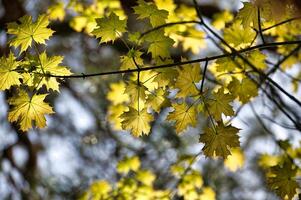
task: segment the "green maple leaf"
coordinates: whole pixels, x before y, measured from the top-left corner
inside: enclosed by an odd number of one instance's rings
[[[222,122],[217,124],[217,126],[211,128],[207,127],[204,132],[204,133],[200,135],[200,142],[204,143],[205,144],[202,150],[204,151],[205,156],[210,157],[219,156],[223,158],[224,159],[226,159],[228,155],[231,155],[230,148],[239,147],[240,147],[238,132],[240,130],[230,125],[226,126],[222,123]]]
[[[38,95],[36,94],[31,97],[29,97],[27,93],[25,91],[21,90],[18,95],[18,96],[10,98],[9,100],[9,104],[14,107],[9,111],[8,118],[10,122],[17,122],[20,124],[20,128],[22,131],[26,131],[32,127],[32,122],[34,121],[36,126],[40,128],[42,128],[46,126],[46,120],[44,115],[46,114],[50,114],[54,113],[52,109],[48,104],[44,102],[44,100],[47,95],[48,94]]]
[[[134,108],[130,107],[129,106],[129,111],[126,112],[121,115],[120,117],[122,120],[122,127],[123,129],[131,131],[133,135],[137,137],[142,135],[144,134],[148,135],[151,129],[150,122],[153,121],[153,117],[151,114],[147,113],[147,109],[143,109],[139,111]]]
[[[150,22],[153,27],[159,26],[163,24],[164,24],[168,16],[168,11],[164,10],[159,10],[155,4],[151,3],[147,3],[143,0],[138,0],[138,6],[135,6],[134,9],[136,15],[137,13],[139,19],[149,18]]]
[[[247,78],[243,79],[241,82],[235,78],[233,78],[233,79],[228,86],[228,88],[232,94],[236,97],[238,97],[240,101],[244,104],[248,102],[249,102],[252,97],[256,97],[258,94],[258,89],[255,83],[249,79]]]
[[[258,28],[258,7],[252,3],[250,2],[243,2],[244,6],[243,8],[239,10],[237,17],[237,18],[242,20],[242,24],[244,28],[246,28],[250,27],[251,23],[252,23],[255,28]]]
[[[267,176],[267,182],[270,188],[276,191],[276,195],[277,193],[282,199],[286,199],[287,196],[289,198],[287,199],[292,199],[296,193],[297,188],[299,188],[299,186],[295,179],[297,171],[297,167],[293,166],[291,162],[287,161],[286,160],[282,166],[279,165],[272,167],[270,171]]]
[[[223,114],[227,116],[233,116],[234,114],[234,112],[232,107],[230,104],[234,99],[234,97],[233,96],[229,94],[226,94],[225,95],[223,87],[216,92],[214,93],[212,98],[208,100],[208,102],[210,114],[211,115],[217,120],[221,120],[222,113]]]
[[[121,36],[121,34],[125,32],[126,31],[126,27],[127,21],[125,20],[120,20],[118,16],[114,13],[113,12],[108,16],[110,17],[106,17],[97,19],[96,18],[97,26],[92,32],[97,38],[101,38],[100,43],[105,42],[113,41],[117,38]]]
[[[197,113],[195,109],[195,107],[190,107],[185,103],[179,104],[175,103],[171,105],[174,109],[174,111],[169,114],[167,118],[167,120],[174,121],[176,121],[176,132],[179,133],[186,129],[189,126],[187,125],[195,126],[197,122]]]
[[[10,42],[10,46],[19,47],[20,45],[21,49],[21,53],[26,50],[31,46],[32,42],[33,41],[41,44],[45,44],[45,41],[49,39],[50,36],[55,32],[50,29],[46,27],[49,25],[49,21],[47,16],[45,15],[40,15],[34,24],[32,21],[32,17],[27,15],[19,19],[20,23],[21,24],[15,23],[17,22],[9,23],[8,26],[8,33],[14,35]]]
[[[21,62],[17,61],[13,53],[11,51],[9,55],[7,58],[3,56],[3,57],[0,58],[0,90],[10,89],[11,86],[15,85],[19,85],[21,84],[20,79],[23,77],[16,71],[15,71],[18,66],[19,66]]]
[[[178,70],[178,74],[180,74],[180,76],[178,76],[175,83],[175,87],[180,89],[181,90],[177,93],[177,97],[181,98],[182,97],[184,98],[188,96],[195,95],[199,93],[199,91],[196,86],[196,82],[197,83],[201,80],[201,76],[200,67],[198,64],[189,65],[191,66],[187,66],[183,67],[183,69]]]
[[[55,77],[49,77],[46,75],[50,74],[52,75],[67,76],[72,74],[69,69],[68,69],[64,66],[60,66],[61,61],[62,63],[63,57],[61,56],[54,56],[48,57],[45,51],[39,55],[38,59],[33,61],[32,65],[36,66],[34,72],[34,76],[29,76],[27,82],[28,85],[33,86],[39,89],[44,85],[45,85],[48,90],[53,89],[51,90],[58,91],[59,91],[59,83]]]
[[[146,41],[150,43],[148,50],[148,53],[151,53],[153,58],[161,57],[162,58],[166,58],[170,56],[169,51],[169,50],[172,46],[174,43],[174,41],[168,37],[164,35],[164,31],[162,30],[157,30],[159,31],[154,31],[148,34],[144,37]]]

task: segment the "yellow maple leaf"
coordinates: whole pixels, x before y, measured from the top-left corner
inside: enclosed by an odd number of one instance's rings
[[[204,133],[200,135],[200,142],[204,143],[205,144],[203,148],[202,149],[204,152],[205,156],[210,157],[220,156],[226,160],[227,156],[231,155],[230,148],[236,147],[240,147],[238,132],[240,130],[230,125],[226,126],[222,123],[223,122],[217,124],[217,126],[213,127],[207,127],[204,132]]]
[[[155,77],[159,74],[155,71],[151,70],[146,70],[148,71],[144,71],[140,72],[139,79],[141,84],[146,87],[148,93],[149,92],[153,91],[158,88],[158,83],[154,81]],[[136,73],[130,78],[134,81],[137,81],[138,77],[138,74]]]
[[[213,27],[214,27],[219,30],[223,29],[226,25],[228,23],[232,21],[234,17],[233,18],[233,14],[230,11],[226,10],[227,11],[220,12],[213,15],[213,19],[212,23]]]
[[[199,92],[196,86],[196,82],[197,83],[201,80],[200,67],[198,64],[192,64],[194,65],[189,64],[189,66],[184,66],[183,69],[178,70],[178,74],[180,74],[180,76],[178,76],[175,83],[175,87],[180,89],[181,90],[177,93],[177,97],[181,98],[181,97],[185,98],[185,97],[198,94]]]
[[[154,92],[153,92],[148,95],[146,102],[146,104],[150,107],[155,111],[158,112],[160,111],[162,106],[167,100],[165,96],[166,95],[164,90],[161,88],[156,89]]]
[[[174,109],[174,111],[169,114],[167,118],[167,120],[173,121],[174,119],[176,122],[176,132],[179,133],[186,129],[188,125],[195,126],[197,121],[197,113],[194,106],[189,107],[186,103],[179,104],[175,103],[171,105]]]
[[[248,59],[249,62],[257,68],[263,70],[267,68],[267,66],[265,62],[266,56],[266,55],[261,52],[257,50],[246,53],[245,58]],[[239,63],[241,63],[241,67],[244,69],[250,69],[250,66],[248,64],[241,60],[239,60]]]
[[[2,90],[9,89],[11,86],[16,85],[21,85],[20,80],[22,77],[15,69],[19,66],[21,62],[16,61],[16,59],[13,53],[11,51],[7,58],[3,56],[3,57],[0,58],[0,90]]]
[[[238,49],[240,48],[244,48],[250,45],[251,43],[254,39],[256,35],[255,31],[252,28],[248,27],[244,28],[240,23],[239,21],[236,21],[229,27],[224,30],[224,38],[229,45]]]
[[[47,52],[44,52],[37,56],[39,57],[31,64],[36,67],[35,68],[34,72],[33,70],[33,75],[29,76],[29,80],[27,80],[27,84],[31,86],[35,86],[39,90],[44,84],[48,90],[53,89],[51,90],[58,91],[59,91],[59,83],[55,77],[48,77],[47,75],[49,74],[54,75],[67,76],[72,74],[69,69],[68,69],[64,66],[60,66],[61,61],[62,63],[63,57],[61,56],[54,56],[48,57],[46,53]]]
[[[138,85],[136,81],[130,81],[127,85],[125,90],[124,93],[129,95],[130,99],[130,105],[138,110],[140,110],[145,107],[144,106],[146,99],[146,94],[147,88],[141,83]]]
[[[50,114],[54,113],[52,109],[48,104],[44,102],[44,100],[47,95],[47,94],[38,95],[36,94],[31,97],[29,97],[29,96],[25,91],[21,90],[18,96],[13,97],[9,99],[9,103],[12,107],[13,106],[9,112],[8,117],[9,121],[12,122],[18,122],[19,125],[20,123],[20,128],[22,131],[26,131],[32,127],[32,122],[34,121],[36,126],[40,128],[42,128],[46,126],[46,121],[45,114]]]
[[[45,41],[49,39],[49,38],[54,32],[54,31],[46,27],[49,25],[49,21],[47,16],[45,15],[40,15],[34,24],[32,21],[32,17],[27,15],[25,16],[24,16],[19,19],[20,23],[20,24],[13,22],[8,24],[8,33],[14,35],[10,42],[10,46],[18,47],[20,46],[21,48],[20,53],[27,50],[30,45],[31,47],[32,41],[42,44],[45,44]]]
[[[129,100],[129,95],[126,93],[124,93],[126,88],[126,84],[125,83],[120,81],[120,82],[110,84],[110,90],[107,94],[107,99],[111,101],[113,105],[115,105],[128,102]]]
[[[113,128],[116,130],[122,130],[122,119],[120,117],[124,112],[128,111],[128,107],[122,104],[116,104],[118,105],[111,104],[108,108],[108,116],[109,122],[113,124]]]
[[[254,27],[254,28],[258,29],[258,7],[252,2],[243,2],[243,8],[239,10],[237,17],[237,18],[242,20],[242,24],[244,28],[247,28],[251,26],[252,24]]]
[[[217,91],[218,92],[213,93],[213,97],[207,101],[209,106],[210,115],[212,115],[213,116],[215,120],[221,120],[221,117],[223,113],[226,116],[233,116],[234,114],[234,112],[232,106],[228,104],[234,100],[234,98],[233,96],[229,94],[225,94],[223,88],[222,88]]]
[[[175,69],[169,68],[163,69],[165,68],[156,70],[157,74],[158,73],[156,77],[155,77],[153,81],[157,83],[159,87],[165,88],[166,87],[170,85],[173,85],[177,76],[178,76],[178,71]]]
[[[129,111],[125,112],[119,117],[123,119],[122,123],[122,127],[124,130],[128,130],[132,132],[133,135],[137,137],[143,135],[143,134],[148,135],[151,129],[150,122],[153,121],[153,117],[151,114],[147,113],[147,109],[143,109],[139,111],[134,108],[130,107],[129,106]]]
[[[190,27],[184,33],[185,36],[183,37],[181,41],[183,46],[184,51],[186,51],[190,49],[192,53],[197,54],[199,53],[200,49],[206,47],[205,38],[206,34],[202,31],[194,29],[196,28]]]
[[[143,66],[143,58],[142,60],[141,55],[144,54],[140,51],[134,50],[130,50],[127,55],[121,56],[120,60],[121,62],[120,70],[136,69],[137,68],[136,65],[137,64],[139,67]],[[135,58],[135,62],[134,61]],[[136,62],[136,64],[135,63]]]

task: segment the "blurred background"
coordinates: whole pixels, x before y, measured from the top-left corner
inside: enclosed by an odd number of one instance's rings
[[[177,135],[170,124],[165,122],[166,112],[161,113],[154,124],[150,135],[139,138],[135,138],[125,131],[114,131],[107,117],[109,102],[106,97],[112,82],[122,79],[120,75],[106,76],[62,81],[60,93],[54,93],[48,97],[48,101],[53,105],[56,114],[47,117],[47,129],[34,129],[26,133],[20,133],[15,125],[8,123],[7,119],[8,107],[6,101],[9,94],[5,92],[0,92],[0,199],[76,199],[94,180],[105,179],[111,183],[118,181],[119,175],[116,171],[116,163],[127,156],[138,155],[144,168],[153,170],[160,177],[156,181],[158,186],[167,187],[172,181],[168,172],[170,166],[182,156],[197,154],[202,147],[198,138],[204,124],[204,119],[200,118],[198,128],[189,128],[183,135]],[[258,155],[266,153],[277,154],[281,150],[277,147],[275,139],[280,140],[288,139],[297,146],[301,135],[281,125],[286,122],[279,111],[260,95],[249,105],[244,106],[234,105],[236,109],[240,108],[239,114],[233,119],[233,125],[244,130],[240,132],[240,138],[245,160],[244,165],[234,172],[223,165],[223,161],[206,158],[202,155],[198,157],[193,167],[201,171],[205,183],[213,187],[216,193],[217,199],[230,200],[265,200],[278,198],[266,187],[263,171],[257,166]],[[95,38],[84,33],[86,27],[93,26],[88,22],[94,22],[94,17],[102,17],[96,12],[92,17],[86,13],[68,10],[62,20],[54,19],[50,25],[55,32],[54,36],[47,42],[47,52],[51,55],[64,55],[64,65],[69,66],[74,73],[89,73],[105,71],[118,70],[120,65],[119,56],[126,54],[127,49],[122,42],[118,40],[112,44],[99,44]],[[26,14],[36,17],[40,14],[50,12],[46,10],[57,1],[45,0],[0,0],[0,57],[8,52],[7,42],[6,23],[14,21]],[[228,10],[235,13],[242,7],[242,3],[238,0],[223,1],[219,0],[203,0],[199,2],[207,21],[211,20],[213,15],[223,10]],[[125,15],[132,16],[131,6],[135,5],[135,1],[129,0],[116,1],[116,9],[121,7]],[[201,51],[198,57],[212,55],[219,52],[209,41],[206,49]],[[189,58],[193,55],[178,48],[173,51],[173,57],[180,57],[184,55]],[[288,77],[280,74],[274,77],[279,80],[290,89]],[[266,132],[258,121],[258,115],[266,124],[269,129],[274,135]],[[101,3],[107,1],[97,0],[81,1],[87,8],[96,2]],[[188,6],[192,6],[192,1],[174,0],[177,5],[184,4]],[[276,119],[282,123],[273,123],[270,118]],[[65,5],[73,2],[65,0],[61,2]],[[288,72],[293,74],[297,71],[293,68]],[[73,20],[77,16],[79,20]]]

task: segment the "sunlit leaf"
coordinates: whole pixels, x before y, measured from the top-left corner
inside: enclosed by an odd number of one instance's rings
[[[18,95],[13,97],[9,99],[9,103],[12,107],[12,108],[9,112],[8,118],[10,122],[16,122],[20,124],[20,128],[22,131],[26,131],[31,128],[33,127],[33,122],[35,122],[35,126],[39,127],[40,128],[44,128],[46,125],[46,120],[45,115],[54,113],[52,109],[44,100],[47,95],[47,94],[38,95],[36,94],[30,97],[25,91],[21,90]]]

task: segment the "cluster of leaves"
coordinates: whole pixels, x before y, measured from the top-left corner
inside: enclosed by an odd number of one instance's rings
[[[234,110],[230,104],[236,97],[230,93],[225,93],[224,88],[221,88],[212,93],[209,90],[201,91],[200,86],[202,78],[200,65],[196,63],[177,66],[177,69],[173,68],[145,70],[148,67],[142,57],[143,53],[138,49],[145,48],[152,58],[151,63],[158,65],[164,65],[173,64],[169,49],[175,44],[184,42],[183,49],[187,50],[187,44],[192,40],[188,37],[184,38],[178,37],[184,33],[176,32],[157,27],[165,24],[167,20],[175,21],[184,20],[177,12],[182,12],[183,8],[175,9],[175,6],[169,6],[169,12],[159,8],[160,4],[148,3],[142,1],[138,1],[138,5],[133,8],[139,19],[148,19],[148,25],[152,31],[140,34],[143,30],[139,32],[128,32],[126,26],[126,20],[121,20],[113,12],[107,17],[97,20],[98,26],[92,33],[103,42],[113,41],[118,37],[127,32],[128,40],[133,43],[133,47],[129,51],[127,55],[121,56],[121,70],[137,70],[137,73],[130,75],[127,81],[112,84],[108,97],[112,104],[109,110],[109,119],[114,122],[116,127],[131,131],[133,135],[138,136],[150,134],[151,128],[150,124],[154,119],[153,114],[158,113],[165,108],[171,108],[172,110],[167,117],[168,121],[174,122],[176,133],[182,133],[190,126],[196,126],[198,115],[202,114],[210,117],[212,123],[210,127],[205,130],[200,139],[205,145],[203,149],[206,156],[220,156],[225,158],[230,154],[230,147],[239,147],[239,138],[237,134],[239,130],[229,124],[225,124],[222,119],[222,115],[229,116],[234,116]],[[200,31],[193,25],[184,26],[185,32],[198,31],[200,36],[205,34]],[[197,46],[198,43],[193,42],[194,47],[201,48],[204,44],[204,38],[200,37],[193,40],[200,40],[201,45]],[[197,20],[197,16],[195,10],[191,16],[186,16],[185,20]],[[233,91],[240,93],[235,89],[240,85],[238,81],[232,83]],[[168,96],[172,90],[178,90],[177,94],[170,98]],[[249,100],[251,96],[250,94],[243,98]],[[181,27],[176,27],[177,30],[181,30]]]
[[[204,186],[203,180],[201,174],[196,170],[184,171],[188,168],[186,165],[192,162],[192,158],[187,157],[174,165],[170,167],[171,174],[175,180],[175,185],[177,192],[167,189],[156,189],[154,184],[156,179],[159,179],[153,172],[142,168],[138,157],[129,157],[122,160],[117,164],[117,171],[121,176],[116,185],[113,185],[104,180],[100,180],[93,183],[80,199],[82,200],[95,199],[135,199],[154,200],[152,199],[161,200],[168,200],[172,196],[177,196],[186,200],[215,200],[215,192],[210,186]]]
[[[20,49],[18,59],[11,51],[8,56],[0,57],[0,90],[6,90],[14,88],[17,90],[8,102],[11,106],[8,116],[9,122],[16,122],[19,124],[22,131],[26,131],[32,127],[32,122],[34,122],[37,127],[42,128],[46,126],[45,114],[52,114],[53,112],[52,107],[44,101],[50,90],[51,91],[59,91],[59,83],[57,78],[51,77],[48,74],[57,75],[71,75],[71,72],[66,67],[61,65],[63,58],[62,56],[51,56],[47,55],[46,51],[39,53],[37,44],[45,44],[45,41],[49,39],[54,32],[47,27],[49,23],[48,17],[42,14],[34,23],[31,16],[25,16],[19,19],[19,23],[14,22],[8,24],[8,28],[7,32],[12,35],[9,44],[13,47]]]
[[[108,117],[115,129],[128,130],[135,136],[148,135],[151,131],[151,123],[156,119],[155,115],[168,111],[165,120],[173,124],[178,135],[184,132],[190,127],[197,127],[200,116],[208,120],[205,129],[200,131],[200,142],[204,144],[203,152],[206,157],[220,157],[225,159],[239,150],[240,145],[238,133],[240,129],[233,126],[230,121],[236,114],[233,107],[234,103],[247,104],[254,98],[258,96],[261,85],[268,76],[280,67],[285,70],[300,60],[301,53],[291,55],[273,68],[269,68],[269,56],[256,45],[260,41],[265,44],[265,36],[272,36],[273,41],[296,41],[300,35],[300,20],[292,20],[279,26],[273,26],[280,21],[297,17],[293,6],[287,5],[281,17],[276,16],[271,0],[261,0],[245,2],[243,7],[235,17],[228,11],[216,14],[210,25],[206,24],[195,7],[183,5],[176,6],[172,0],[156,0],[149,2],[138,0],[137,5],[133,8],[136,19],[145,25],[142,30],[132,30],[128,27],[127,19],[121,10],[119,1],[97,1],[91,5],[86,7],[76,1],[71,1],[67,7],[76,13],[69,24],[77,31],[83,31],[100,39],[100,43],[108,43],[120,39],[128,49],[128,53],[120,57],[120,70],[111,74],[123,74],[123,81],[111,84],[107,97],[111,103],[108,110]],[[77,77],[81,76],[70,76],[71,72],[65,67],[60,65],[64,57],[59,56],[48,56],[46,51],[39,53],[38,44],[44,44],[54,32],[47,27],[49,23],[48,18],[62,20],[65,15],[65,6],[61,3],[57,3],[49,9],[48,16],[42,15],[33,23],[31,16],[25,16],[19,19],[19,23],[9,23],[7,33],[13,36],[9,43],[11,47],[20,48],[17,59],[13,52],[0,59],[0,90],[16,89],[18,93],[7,102],[11,105],[9,115],[9,121],[18,123],[21,130],[26,131],[32,127],[32,121],[38,127],[46,127],[45,114],[51,114],[54,110],[44,101],[49,91],[59,91],[59,79]],[[219,56],[189,61],[184,58],[177,63],[171,56],[172,49],[178,47],[184,51],[196,54],[207,45],[205,40],[213,38],[209,31],[220,40],[221,44],[214,40],[224,53]],[[129,168],[136,173],[132,176],[148,176],[147,181],[124,178],[120,183],[129,193],[134,192],[138,195],[141,187],[142,193],[151,192],[156,195],[152,186],[152,180],[154,176],[151,172],[139,171]],[[107,183],[102,181],[92,185],[90,191],[91,195],[106,195],[110,194],[121,195]],[[296,192],[296,184],[288,184],[284,186],[272,182],[271,187],[282,197],[292,198]],[[193,191],[203,191],[201,179],[193,180],[198,176],[192,174],[182,186],[180,195],[186,195],[191,188],[198,188]],[[282,55],[293,50],[297,45],[284,45],[276,47],[276,53]],[[270,167],[273,178],[284,178],[281,169]],[[283,166],[291,175],[292,163],[284,162]],[[205,84],[205,79],[213,79],[215,84]],[[169,191],[158,191],[158,196],[165,198],[164,194]],[[298,85],[295,78],[293,82],[297,91]],[[103,192],[103,194],[94,194],[94,190]],[[220,32],[222,36],[218,35],[213,29]],[[190,182],[197,185],[189,186]],[[190,171],[189,174],[198,172]],[[95,19],[98,15],[102,17]],[[200,62],[204,63],[201,67]]]

